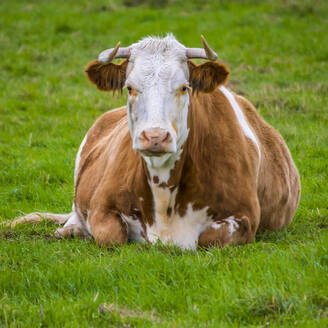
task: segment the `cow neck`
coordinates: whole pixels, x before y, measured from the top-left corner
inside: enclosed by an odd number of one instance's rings
[[[223,116],[226,117],[230,115],[224,108],[224,100],[218,90],[211,93],[206,93],[192,94],[190,98],[190,102],[188,114],[188,126],[190,130],[188,138],[185,144],[185,153],[188,160],[188,167],[193,167],[194,170],[202,175],[215,171],[217,166],[218,154],[222,153],[223,140],[226,134],[230,136],[231,132],[226,130],[226,124],[223,120]],[[211,180],[209,174],[209,184]]]
[[[173,190],[179,185],[183,177],[184,168],[188,165],[188,171],[192,166],[196,171],[203,170],[212,170],[212,167],[217,160],[217,152],[219,151],[221,142],[221,136],[218,132],[219,124],[218,113],[214,112],[215,105],[213,98],[213,94],[200,94],[196,95],[191,95],[188,113],[188,123],[189,135],[177,156],[169,161],[169,164],[160,168],[153,168],[148,160],[143,160],[144,168],[150,187],[154,186],[164,188],[169,188]]]
[[[151,187],[156,186],[162,188],[173,188],[178,185],[181,178],[182,170],[185,156],[184,149],[181,149],[179,155],[174,158],[170,158],[165,166],[159,168],[155,168],[149,165],[149,162],[144,160],[144,168],[147,178],[148,182]]]

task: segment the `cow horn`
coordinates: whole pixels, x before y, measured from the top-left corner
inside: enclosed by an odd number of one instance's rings
[[[116,48],[113,48],[105,50],[99,54],[98,58],[98,62],[105,64],[109,63],[115,58],[129,58],[130,54],[130,50],[129,47],[124,48],[120,48],[120,43],[119,41],[115,47]]]
[[[210,48],[203,35],[201,35],[201,39],[203,44],[203,48],[187,48],[186,52],[186,56],[189,58],[202,58],[214,61],[218,58],[217,54]]]

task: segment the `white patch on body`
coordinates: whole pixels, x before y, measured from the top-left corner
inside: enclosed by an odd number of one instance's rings
[[[231,236],[233,233],[233,232],[237,231],[238,227],[239,229],[239,224],[237,223],[235,217],[233,216],[231,216],[223,220],[226,222],[228,222],[229,226],[228,230]]]
[[[69,219],[68,220],[64,225],[63,228],[67,227],[71,225],[76,225],[82,227],[81,221],[80,220],[76,212],[73,212]]]
[[[212,228],[216,230],[220,229],[222,227],[223,223],[213,222],[211,225]]]
[[[212,228],[216,230],[221,229],[224,225],[226,222],[228,225],[228,231],[231,236],[235,231],[237,231],[239,227],[239,225],[236,221],[236,219],[234,216],[230,216],[230,217],[224,219],[218,222],[213,222],[211,225]]]
[[[89,225],[90,212],[92,211],[88,210],[87,211],[87,218],[85,222],[85,227],[87,231],[90,235],[92,235],[91,230],[90,223]]]
[[[121,214],[121,216],[122,220],[126,223],[128,235],[128,239],[131,240],[133,240],[141,242],[145,242],[145,238],[143,236],[144,229],[143,228],[140,221],[137,219],[132,218],[131,216],[126,216],[128,215]]]
[[[259,159],[261,159],[261,153],[259,144],[257,139],[255,135],[249,125],[246,119],[244,114],[241,109],[234,97],[232,93],[225,87],[224,86],[220,86],[219,88],[220,90],[225,96],[228,100],[233,109],[239,123],[245,135],[250,139],[251,139],[257,148],[258,149]]]
[[[87,140],[87,134],[86,134],[81,144],[80,145],[75,161],[74,179],[74,186],[76,183],[76,181],[78,174],[79,167],[81,156],[82,151],[85,144]]]
[[[73,211],[71,216],[68,221],[67,221],[63,227],[65,228],[70,226],[73,225],[82,230],[86,236],[88,235],[92,235],[91,232],[90,227],[87,221],[84,217],[78,205],[75,208],[75,205],[73,203],[72,209]],[[90,211],[88,209],[88,216]]]
[[[173,209],[170,217],[155,214],[155,221],[152,226],[147,225],[147,235],[148,239],[152,244],[159,240],[165,244],[177,245],[183,249],[188,249],[195,250],[197,246],[199,236],[209,225],[212,219],[208,216],[207,211],[208,207],[198,210],[193,210],[191,203],[188,203],[186,214],[182,217],[177,213],[175,213]]]
[[[151,243],[155,243],[158,240],[165,244],[177,245],[183,249],[190,249],[195,250],[198,242],[199,236],[212,222],[211,218],[207,213],[208,207],[203,208],[198,210],[194,210],[191,203],[188,203],[185,215],[182,218],[176,210],[176,196],[178,192],[178,186],[171,192],[169,188],[162,188],[155,184],[150,182],[151,187],[154,199],[154,221],[152,225],[147,225],[147,238]],[[171,212],[168,217],[167,208],[171,208]]]
[[[148,170],[152,181],[155,176],[157,176],[159,180],[159,183],[163,183],[161,182],[167,183],[170,177],[170,172],[173,167],[171,169],[170,167],[168,168],[164,167],[154,168],[150,165],[149,166],[147,159],[146,161]]]

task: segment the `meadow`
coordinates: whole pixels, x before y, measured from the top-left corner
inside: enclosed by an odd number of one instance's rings
[[[312,327],[328,327],[328,38],[328,3],[324,0],[249,1],[245,0],[196,1],[168,0],[66,0],[44,1],[1,0],[0,9],[0,222],[4,222],[22,214],[37,211],[60,213],[70,212],[72,203],[74,161],[80,142],[96,118],[106,111],[125,104],[125,95],[101,93],[86,80],[84,69],[88,62],[95,59],[100,51],[113,46],[119,41],[126,46],[148,35],[162,35],[171,32],[186,46],[197,47],[201,45],[200,34],[204,34],[211,46],[231,69],[230,88],[244,95],[255,105],[262,116],[280,132],[287,142],[300,173],[302,186],[301,202],[291,225],[283,231],[258,235],[253,243],[241,246],[183,252],[175,247],[129,244],[122,247],[100,248],[91,240],[67,239],[58,241],[53,236],[56,226],[46,222],[35,225],[24,225],[13,228],[0,226],[0,327]]]

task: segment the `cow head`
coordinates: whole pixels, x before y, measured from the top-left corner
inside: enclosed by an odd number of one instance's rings
[[[115,48],[106,50],[99,55],[98,60],[91,63],[87,66],[86,71],[90,81],[103,91],[116,91],[126,87],[128,91],[127,112],[129,127],[134,149],[138,151],[143,156],[147,163],[153,167],[162,167],[172,160],[176,161],[182,150],[182,146],[188,137],[188,130],[187,121],[190,92],[211,92],[227,79],[229,73],[225,65],[214,61],[218,57],[210,48],[202,36],[203,48],[186,48],[172,36],[162,38],[148,37],[126,48],[120,48],[118,44]],[[203,58],[211,60],[201,65],[196,65],[189,58]],[[127,58],[120,64],[115,64],[111,62],[115,58]]]

